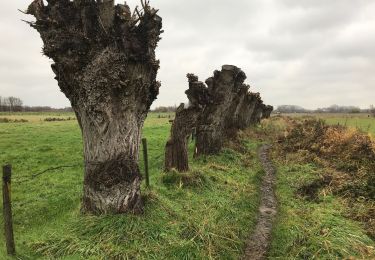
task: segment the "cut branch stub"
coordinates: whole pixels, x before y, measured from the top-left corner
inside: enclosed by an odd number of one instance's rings
[[[155,58],[155,49],[160,38],[162,22],[156,11],[145,2],[142,15],[136,18],[132,16],[129,6],[119,4],[115,6],[113,0],[92,1],[88,0],[48,0],[45,6],[42,0],[34,0],[28,8],[27,13],[36,16],[36,22],[31,24],[40,34],[44,44],[43,53],[54,60],[52,67],[61,90],[69,99],[76,114],[82,131],[84,146],[85,172],[83,210],[96,213],[142,211],[140,192],[140,176],[137,162],[142,128],[147,112],[159,93],[160,84],[156,79],[159,63]]]

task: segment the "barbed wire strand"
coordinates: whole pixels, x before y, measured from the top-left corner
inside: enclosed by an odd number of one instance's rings
[[[83,166],[82,163],[78,163],[76,164],[68,165],[64,165],[48,168],[44,170],[33,174],[29,176],[26,176],[24,179],[13,181],[18,184],[24,183],[30,181],[43,174],[46,173],[62,169],[67,168],[72,168],[80,166]],[[159,155],[153,158],[153,155],[150,159],[154,162],[149,166],[151,166],[150,168],[156,167],[157,165],[157,164],[161,163],[162,165],[162,161],[157,161],[165,154],[161,154]],[[147,149],[150,150],[156,150],[160,151],[160,149]],[[90,162],[87,163],[91,164]]]

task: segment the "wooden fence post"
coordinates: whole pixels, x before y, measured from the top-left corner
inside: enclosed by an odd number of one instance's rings
[[[15,255],[15,246],[13,232],[12,216],[11,203],[11,165],[6,165],[4,166],[3,167],[3,207],[4,227],[5,231],[6,247],[8,255]]]
[[[193,142],[196,138],[196,129],[195,126],[192,130],[191,138]]]
[[[144,164],[145,170],[146,186],[147,187],[151,186],[150,185],[149,180],[149,176],[148,159],[147,143],[147,139],[145,138],[142,139],[143,150]]]

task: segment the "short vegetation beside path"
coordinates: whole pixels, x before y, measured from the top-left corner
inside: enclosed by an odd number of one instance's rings
[[[279,202],[279,213],[273,233],[272,245],[269,254],[270,258],[283,256],[288,259],[373,259],[375,255],[374,231],[375,226],[374,167],[374,157],[375,145],[373,137],[367,133],[353,127],[345,127],[337,124],[329,125],[323,121],[309,117],[296,119],[288,117],[273,117],[272,119],[263,121],[261,126],[251,137],[262,138],[274,143],[273,159],[278,169],[276,191]]]

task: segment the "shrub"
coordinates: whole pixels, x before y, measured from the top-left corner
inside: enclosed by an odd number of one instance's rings
[[[287,132],[285,136],[280,138],[280,142],[283,150],[287,152],[297,152],[306,151],[314,156],[306,156],[306,160],[315,157],[320,159],[314,162],[326,163],[331,167],[340,172],[347,175],[345,178],[345,185],[338,191],[356,197],[362,196],[375,201],[374,191],[375,167],[375,144],[369,134],[362,132],[358,130],[341,126],[328,126],[323,120],[310,119],[301,121],[295,121],[293,125]]]
[[[8,118],[0,118],[0,123],[23,123],[28,122],[28,120],[22,119],[17,119],[13,120]]]
[[[58,118],[52,117],[54,118],[48,117],[43,120],[49,122],[60,121],[67,121],[74,120],[77,118],[72,117],[62,118]]]
[[[11,122],[11,120],[7,118],[0,118],[0,123],[7,123]]]

